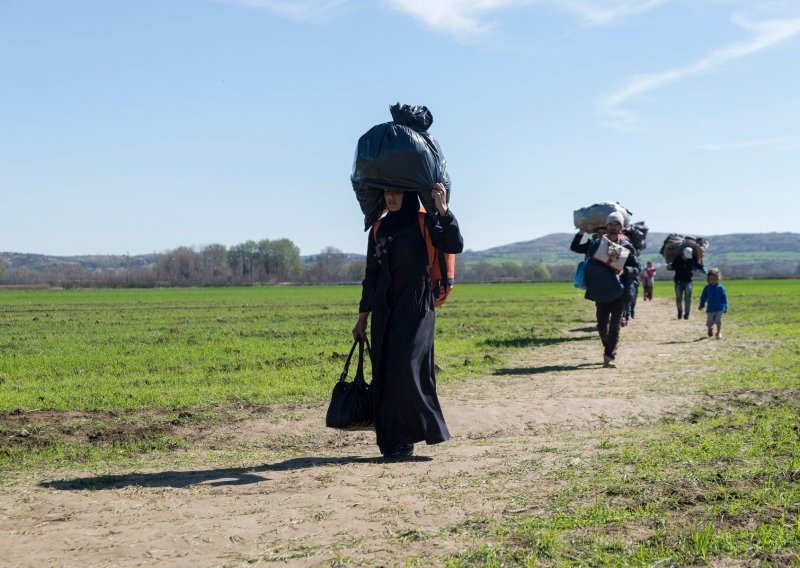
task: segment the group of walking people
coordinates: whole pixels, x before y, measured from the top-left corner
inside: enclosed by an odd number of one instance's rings
[[[412,457],[415,443],[437,444],[450,438],[437,394],[434,354],[435,306],[442,302],[442,281],[447,295],[450,274],[445,275],[445,256],[461,253],[464,246],[459,224],[448,205],[449,177],[439,145],[427,131],[434,119],[427,107],[396,104],[390,107],[393,121],[374,126],[359,138],[351,181],[368,229],[367,258],[358,315],[351,333],[356,340],[366,342],[369,327],[372,375],[369,396],[377,444],[384,457],[394,460]],[[649,261],[643,270],[637,258],[643,239],[631,241],[623,234],[626,218],[616,210],[608,215],[604,225],[596,228],[590,240],[583,242],[586,231],[579,231],[569,248],[585,256],[586,298],[595,302],[597,327],[603,346],[603,366],[614,368],[621,329],[635,318],[640,279],[646,301],[652,300],[656,270]],[[700,266],[690,254],[685,254],[667,267],[675,272],[678,318],[689,319],[693,275]],[[709,305],[709,336],[716,325],[717,337],[721,337],[721,313],[727,309],[727,299],[718,272],[709,271],[709,286],[703,292],[700,306]],[[608,262],[592,261],[602,244]],[[432,273],[439,273],[436,286],[431,279]]]
[[[455,216],[447,204],[447,188],[438,182],[431,191],[436,210],[424,211],[415,192],[383,190],[386,211],[377,230],[369,231],[366,268],[357,320],[352,332],[355,339],[366,339],[368,326],[371,342],[372,381],[371,386],[376,441],[382,454],[389,460],[410,459],[416,443],[436,444],[447,440],[450,436],[437,395],[434,344],[435,315],[427,245],[425,241],[426,231],[435,246],[448,253],[461,253],[465,245]],[[650,261],[642,268],[638,257],[639,251],[623,233],[625,219],[620,212],[611,212],[604,225],[595,229],[590,239],[583,241],[587,231],[580,229],[569,248],[585,256],[586,298],[594,302],[597,328],[603,347],[603,367],[615,368],[621,329],[634,319],[639,282],[643,284],[645,301],[652,301],[656,270]],[[707,282],[700,299],[700,311],[707,306],[708,336],[721,338],[722,314],[727,311],[727,295],[718,269],[706,270],[694,257],[692,249],[687,247],[666,267],[673,271],[678,319],[688,320],[690,315],[693,277],[698,270],[707,274]],[[592,260],[605,239],[628,252],[621,269]]]
[[[450,436],[437,395],[434,350],[435,311],[425,233],[444,252],[456,254],[462,252],[464,245],[457,219],[447,204],[447,188],[438,182],[431,191],[436,210],[424,211],[415,192],[384,190],[383,195],[387,211],[376,231],[369,231],[366,266],[357,320],[352,332],[355,339],[366,339],[368,326],[371,340],[372,383],[371,388],[377,445],[384,456],[391,460],[410,459],[416,443],[436,444],[447,440]],[[586,298],[594,302],[597,328],[603,347],[603,367],[615,368],[621,329],[634,317],[639,284],[643,284],[645,301],[652,301],[656,269],[649,260],[643,268],[639,260],[639,251],[623,233],[625,219],[620,212],[608,214],[605,225],[596,228],[588,240],[584,240],[587,231],[579,230],[569,248],[585,256]],[[690,246],[666,268],[673,271],[678,319],[688,320],[690,315],[693,277],[697,271],[707,272],[696,259]],[[727,311],[727,295],[718,269],[710,269],[700,300],[700,311],[707,306],[708,336],[721,338],[722,314]],[[592,260],[604,239],[628,251],[621,269]]]
[[[635,316],[635,311],[639,281],[644,285],[644,301],[652,301],[656,269],[649,260],[643,269],[638,258],[639,251],[623,234],[624,216],[618,212],[613,212],[606,218],[606,224],[595,229],[589,240],[583,241],[587,230],[579,229],[570,246],[571,251],[585,255],[585,298],[595,302],[597,328],[603,347],[603,366],[614,368],[621,328],[626,326]],[[675,295],[678,319],[688,320],[690,316],[694,274],[699,271],[707,275],[707,283],[701,295],[699,309],[707,308],[707,335],[722,338],[722,316],[728,309],[727,293],[721,282],[721,272],[715,268],[707,270],[695,257],[693,248],[687,246],[666,268],[674,272]],[[601,246],[603,238],[629,251],[622,269],[614,268],[608,263],[596,261],[595,254]]]

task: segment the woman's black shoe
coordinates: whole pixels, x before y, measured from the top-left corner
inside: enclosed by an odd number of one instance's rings
[[[413,457],[413,451],[414,447],[413,444],[406,444],[400,446],[393,451],[389,453],[384,454],[385,459],[394,461],[408,459]]]

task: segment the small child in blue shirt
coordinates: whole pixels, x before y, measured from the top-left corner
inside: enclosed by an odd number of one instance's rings
[[[721,340],[722,317],[728,308],[728,302],[725,288],[721,283],[721,274],[718,268],[710,268],[707,273],[707,283],[703,290],[701,295],[699,309],[702,310],[707,303],[707,333],[710,338],[713,334],[713,327],[716,326],[716,338]]]

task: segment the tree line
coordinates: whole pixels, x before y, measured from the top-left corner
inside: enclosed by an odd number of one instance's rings
[[[38,267],[25,266],[9,267],[0,258],[0,285],[11,286],[92,287],[159,287],[256,285],[286,283],[358,283],[364,278],[365,260],[363,256],[347,254],[334,247],[327,247],[318,254],[302,258],[298,247],[289,239],[266,240],[251,240],[229,247],[219,244],[211,244],[196,249],[184,246],[155,255],[155,261],[146,266],[135,266],[124,256],[106,258],[103,266],[89,266],[76,262],[60,262]],[[530,281],[569,280],[573,267],[569,265],[549,265],[526,262],[505,261],[501,263],[477,262],[467,266],[457,257],[457,281],[464,282]]]
[[[327,247],[318,254],[303,259],[297,246],[289,239],[265,240],[257,241],[249,240],[228,248],[218,243],[198,248],[180,247],[156,255],[154,262],[146,266],[135,266],[122,255],[106,267],[88,267],[79,263],[56,263],[40,267],[8,267],[0,258],[0,285],[11,286],[90,287],[158,287],[258,285],[284,283],[355,283],[363,280],[365,264],[364,256],[349,255],[333,247]],[[457,255],[456,276],[458,282],[538,282],[571,280],[576,263],[543,263],[508,260],[493,262],[483,260],[466,265]],[[723,263],[717,263],[725,278],[795,278],[800,276],[800,265],[777,261]],[[671,281],[672,273],[662,270],[658,276],[661,281]]]

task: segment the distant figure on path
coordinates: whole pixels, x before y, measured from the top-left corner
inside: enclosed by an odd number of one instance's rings
[[[606,239],[627,249],[628,254],[622,270],[618,271],[593,257],[603,242],[602,236],[593,238],[586,248],[586,265],[585,272],[587,288],[585,298],[595,302],[597,327],[604,348],[603,367],[616,368],[615,359],[618,345],[623,311],[626,304],[625,289],[620,275],[634,278],[638,277],[640,266],[633,246],[622,233],[624,219],[621,213],[615,212],[608,215],[606,222]]]
[[[642,272],[640,277],[643,285],[644,294],[643,295],[645,301],[651,301],[653,297],[654,279],[655,281],[656,270],[651,261],[647,261],[645,267]]]
[[[710,338],[713,334],[713,327],[716,326],[716,338],[721,340],[722,336],[721,330],[723,314],[727,312],[728,306],[728,301],[725,288],[721,283],[721,273],[717,268],[708,269],[707,278],[707,283],[701,294],[699,309],[701,312],[707,304],[707,334]]]
[[[367,261],[358,318],[352,332],[354,337],[366,337],[367,322],[371,312],[371,355],[373,374],[371,388],[374,398],[374,419],[378,448],[387,459],[406,459],[413,455],[414,443],[424,441],[428,444],[444,443],[450,436],[436,392],[434,349],[435,312],[427,248],[419,225],[420,205],[416,192],[385,190],[384,197],[388,212],[383,218],[376,234],[370,229],[367,251]],[[457,220],[447,205],[447,190],[443,184],[436,183],[431,193],[437,210],[425,213],[424,221],[433,243],[448,253],[460,253],[464,247]]]
[[[692,279],[695,273],[698,269],[705,274],[705,269],[694,258],[694,252],[692,248],[688,246],[683,249],[681,256],[675,258],[672,263],[667,265],[667,270],[674,270],[675,274],[673,279],[675,284],[675,293],[677,309],[677,318],[688,320],[690,315],[692,292]]]

